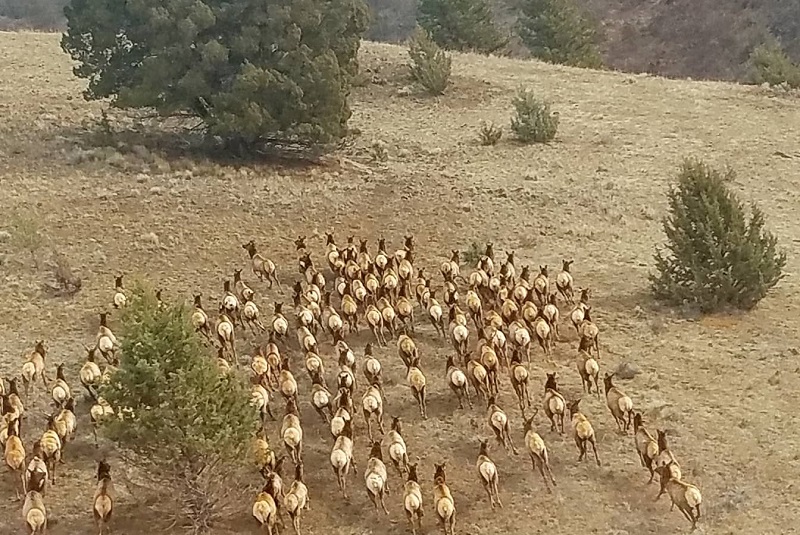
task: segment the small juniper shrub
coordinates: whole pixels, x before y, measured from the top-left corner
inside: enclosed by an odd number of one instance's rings
[[[750,56],[749,61],[750,66],[749,77],[750,81],[755,84],[761,84],[766,83],[771,86],[780,86],[784,85],[790,88],[800,88],[800,67],[793,62],[777,42],[768,44],[763,44],[755,47]]]
[[[725,184],[734,178],[733,171],[722,173],[697,160],[687,160],[682,164],[677,182],[668,193],[669,212],[662,224],[667,238],[666,251],[656,251],[655,258],[657,271],[650,276],[653,292],[656,298],[672,305],[697,305],[702,312],[712,312],[730,308],[748,310],[754,307],[783,276],[782,271],[786,263],[786,254],[776,250],[777,238],[765,229],[764,214],[755,204],[751,205],[749,221],[744,205]]]
[[[409,65],[412,77],[418,83],[430,94],[435,96],[443,94],[450,82],[451,68],[451,57],[436,44],[424,29],[418,27],[411,39],[408,52],[410,59]]]
[[[519,140],[525,143],[545,143],[554,139],[559,125],[559,116],[557,112],[551,111],[549,102],[538,99],[529,89],[521,88],[512,102],[515,110],[515,115],[511,121],[511,128]]]

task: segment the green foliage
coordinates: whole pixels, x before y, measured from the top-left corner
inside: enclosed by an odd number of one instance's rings
[[[186,306],[171,304],[160,309],[153,290],[137,283],[132,289],[131,296],[122,316],[120,333],[122,357],[119,367],[101,393],[113,406],[120,409],[121,419],[107,420],[102,429],[107,436],[124,447],[140,453],[156,463],[177,466],[179,470],[208,464],[222,456],[234,462],[240,459],[257,424],[256,414],[248,404],[250,392],[235,373],[222,375],[192,328]]]
[[[522,88],[512,102],[515,109],[515,115],[511,121],[511,128],[519,140],[525,143],[546,143],[555,138],[559,124],[559,116],[557,112],[552,112],[548,102],[540,100],[530,91]]]
[[[508,39],[495,24],[490,4],[487,0],[418,0],[417,21],[419,25],[427,31],[435,42],[446,49],[464,51],[473,51],[487,54],[495,52],[506,46]]]
[[[785,84],[792,88],[800,88],[800,67],[793,62],[777,42],[762,44],[754,48],[749,59],[749,80],[756,85],[766,83],[772,86]]]
[[[412,77],[428,92],[433,95],[439,95],[443,94],[449,83],[451,71],[451,57],[446,53],[433,41],[428,33],[423,28],[418,28],[411,40],[408,52],[411,61],[409,65]]]
[[[496,145],[502,137],[503,132],[501,127],[497,126],[491,122],[484,122],[481,126],[479,136],[481,144],[485,146]]]
[[[138,0],[125,3],[113,0],[74,0],[65,10],[69,28],[62,38],[62,47],[78,63],[73,73],[90,81],[84,96],[88,99],[113,98],[113,105],[123,108],[152,108],[164,116],[180,115],[200,118],[208,133],[245,149],[271,141],[318,143],[332,141],[344,135],[350,112],[347,101],[351,78],[357,71],[357,51],[369,18],[363,0],[278,0],[271,2],[236,0],[225,2],[214,0]]]
[[[724,175],[699,161],[687,160],[682,165],[677,184],[668,192],[669,212],[663,223],[669,253],[665,255],[658,251],[655,256],[657,273],[650,276],[652,289],[656,298],[675,305],[686,303],[698,305],[703,312],[711,312],[731,307],[747,310],[753,308],[782,277],[782,270],[786,263],[786,254],[776,252],[776,238],[764,228],[765,223],[763,214],[757,206],[751,205],[749,222],[745,213],[745,207],[727,187],[725,182],[731,180],[734,174],[730,171]]]
[[[602,62],[596,42],[596,26],[572,0],[518,0],[521,13],[518,22],[518,34],[523,42],[535,57],[548,62],[588,68],[601,68]]]

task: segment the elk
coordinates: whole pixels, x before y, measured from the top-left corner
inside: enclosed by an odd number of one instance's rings
[[[417,356],[412,359],[407,369],[407,381],[418,404],[422,418],[427,420],[427,414],[426,391],[427,381],[425,376],[419,367],[419,357]]]
[[[574,260],[562,260],[562,271],[556,276],[556,287],[558,291],[564,298],[566,302],[572,304],[574,301],[573,278],[570,272],[571,265],[573,264]]]
[[[538,469],[542,477],[549,492],[553,492],[548,483],[557,486],[549,464],[549,460],[548,451],[542,437],[533,429],[533,421],[539,411],[536,407],[532,416],[524,421],[523,430],[525,437],[525,443],[531,459],[532,467],[535,472]]]
[[[551,422],[551,431],[556,431],[558,422],[558,430],[560,434],[564,434],[564,421],[566,406],[567,405],[565,399],[558,389],[555,373],[547,373],[547,377],[545,385],[544,410],[546,415]]]
[[[292,521],[296,535],[300,535],[300,514],[302,510],[307,510],[309,501],[308,496],[308,490],[303,480],[303,463],[301,462],[295,466],[295,478],[284,498],[284,505],[288,514]]]
[[[127,303],[127,297],[124,292],[123,279],[123,275],[115,276],[115,292],[113,296],[112,303],[115,309],[123,308]]]
[[[191,315],[191,323],[195,330],[195,331],[201,333],[210,343],[211,339],[211,328],[208,316],[203,307],[201,302],[202,294],[194,294],[194,309]]]
[[[633,423],[635,444],[642,466],[647,468],[650,473],[649,484],[653,481],[655,472],[654,467],[654,462],[659,453],[659,449],[658,444],[646,428],[644,428],[642,421],[642,414],[637,412],[634,416]]]
[[[529,373],[526,367],[521,363],[521,359],[518,352],[514,352],[512,356],[511,364],[509,373],[512,386],[519,402],[520,409],[524,415],[526,406],[531,408],[531,402],[528,389]]]
[[[604,375],[604,386],[608,407],[617,424],[619,429],[622,433],[626,433],[632,423],[633,413],[633,403],[630,397],[628,396],[620,389],[613,384],[613,373]]]
[[[657,468],[661,478],[666,480],[665,487],[671,499],[671,512],[676,505],[678,509],[692,524],[692,530],[696,529],[696,525],[701,515],[700,508],[702,501],[702,496],[700,491],[695,485],[685,482],[675,477],[668,464]]]
[[[434,502],[437,515],[446,535],[455,535],[456,511],[453,497],[449,488],[446,482],[445,462],[439,464],[435,462],[434,483]]]
[[[446,368],[447,382],[451,389],[455,394],[458,400],[460,409],[464,409],[463,400],[465,397],[471,409],[473,406],[470,398],[468,389],[467,378],[463,371],[456,367],[455,363],[455,359],[453,355],[449,355],[447,361]]]
[[[289,398],[287,402],[285,415],[282,423],[281,432],[282,437],[287,450],[295,466],[301,462],[303,444],[303,431],[300,423],[298,410],[295,398]]]
[[[111,470],[110,466],[105,460],[101,460],[98,464],[97,477],[97,486],[94,494],[93,505],[93,515],[100,534],[101,535],[111,530],[106,529],[112,515],[115,498],[115,491],[111,476]]]
[[[548,269],[547,265],[541,266],[539,266],[540,271],[538,275],[534,278],[533,287],[535,293],[541,305],[545,306],[547,297],[550,293],[549,291],[550,285],[548,275]]]
[[[578,333],[581,339],[586,341],[581,343],[586,347],[594,348],[598,359],[600,359],[599,344],[599,328],[592,322],[590,314],[591,310],[591,306],[586,306],[583,310],[584,317],[582,322],[578,325]]]
[[[489,497],[492,509],[496,506],[503,507],[502,503],[499,496],[499,480],[498,471],[496,466],[489,456],[488,449],[488,440],[484,439],[480,441],[480,448],[477,460],[476,465],[481,482]]]
[[[490,396],[488,402],[488,420],[490,427],[493,431],[497,440],[508,452],[509,448],[515,455],[519,454],[513,443],[510,432],[510,427],[508,417],[504,411],[497,405],[495,396]]]
[[[380,504],[385,514],[389,514],[384,501],[384,496],[388,492],[387,471],[382,459],[381,445],[380,441],[373,441],[365,473],[365,481],[367,492],[376,509],[376,513]]]
[[[345,499],[348,499],[346,487],[346,478],[349,473],[351,465],[356,470],[356,464],[353,455],[352,422],[348,418],[345,422],[341,433],[336,439],[330,458],[331,465],[336,476],[338,485]]]
[[[587,418],[580,412],[579,405],[581,399],[579,398],[568,403],[568,407],[573,426],[574,438],[579,451],[579,455],[578,462],[586,458],[586,445],[588,442],[592,446],[597,465],[601,465],[598,455],[596,445],[595,433],[591,424]]]
[[[381,433],[384,434],[383,417],[383,399],[379,388],[373,384],[366,391],[362,399],[362,411],[367,426],[369,439],[372,441],[373,437],[371,422],[371,416],[374,415]]]
[[[409,463],[408,458],[406,445],[402,435],[402,426],[400,417],[393,416],[392,420],[391,429],[387,436],[389,443],[388,451],[391,461],[399,473],[404,473],[408,468]]]
[[[599,372],[599,366],[596,360],[582,347],[580,347],[577,360],[576,361],[576,366],[581,378],[584,392],[591,394],[592,392],[592,382],[594,382],[594,387],[596,395],[599,397],[599,386],[598,382]]]
[[[251,265],[253,273],[262,281],[267,280],[271,289],[274,281],[278,286],[279,290],[283,291],[277,276],[276,267],[273,261],[267,259],[257,252],[254,241],[251,239],[248,243],[242,244],[242,248],[246,250],[251,260]]]
[[[417,469],[417,463],[408,465],[408,470],[407,479],[404,488],[404,495],[403,502],[406,515],[412,530],[412,535],[417,535],[417,529],[421,529],[421,520],[424,514],[423,508],[421,487],[418,482]]]

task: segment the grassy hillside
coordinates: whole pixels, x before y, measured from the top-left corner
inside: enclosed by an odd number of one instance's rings
[[[519,265],[559,267],[561,258],[574,258],[575,285],[594,289],[594,319],[601,331],[602,372],[630,360],[643,372],[622,384],[652,429],[667,428],[686,479],[700,486],[705,502],[701,525],[706,533],[782,533],[795,523],[798,437],[794,394],[800,386],[795,237],[800,235],[798,149],[800,106],[795,100],[725,83],[696,83],[556,67],[534,62],[455,55],[453,89],[439,100],[397,94],[406,81],[403,48],[366,43],[362,60],[375,81],[353,91],[354,124],[363,133],[353,146],[321,166],[226,166],[165,152],[164,140],[138,133],[136,123],[114,119],[115,147],[95,148],[101,104],[84,102],[56,35],[5,32],[0,35],[0,111],[0,228],[9,232],[0,243],[0,314],[6,319],[0,341],[0,376],[19,375],[23,356],[40,337],[48,341],[51,369],[62,360],[75,390],[83,343],[93,340],[98,312],[110,308],[114,273],[141,273],[159,281],[169,299],[186,299],[200,289],[208,303],[217,303],[224,278],[247,262],[240,245],[252,237],[277,263],[285,284],[297,277],[292,239],[303,233],[321,263],[324,232],[333,228],[341,244],[351,234],[401,247],[403,234],[414,233],[418,243],[418,264],[434,274],[451,249],[464,249],[472,242],[493,241],[497,252],[515,250]],[[479,437],[489,437],[483,407],[460,411],[444,380],[445,357],[452,351],[422,320],[417,338],[429,382],[429,421],[420,420],[393,345],[376,353],[385,365],[387,415],[403,415],[411,459],[419,457],[429,534],[436,528],[431,495],[433,463],[448,459],[448,479],[456,501],[459,533],[600,533],[685,533],[689,525],[665,498],[653,503],[657,488],[639,465],[631,436],[620,436],[603,400],[587,396],[581,406],[595,426],[602,467],[578,463],[573,439],[550,432],[541,413],[535,424],[549,446],[557,490],[549,496],[524,456],[512,457],[493,444],[505,510],[492,514],[474,469]],[[689,154],[739,171],[733,189],[764,207],[771,227],[789,252],[788,278],[750,315],[691,318],[654,307],[646,288],[665,204],[664,191],[682,158]],[[89,406],[78,393],[79,430],[55,487],[47,493],[51,535],[95,534],[90,515],[95,459],[108,454],[120,481],[115,533],[137,535],[168,526],[160,493],[105,445],[95,451],[86,412]],[[362,488],[367,444],[363,434],[355,440],[359,472],[352,478],[350,503],[341,500],[327,460],[331,445],[328,431],[307,403],[309,383],[298,365],[311,510],[302,518],[306,534],[407,533],[398,476],[390,470],[389,518],[374,517]],[[556,143],[526,148],[504,138],[497,147],[480,147],[476,133],[482,119],[507,124],[511,96],[523,84],[552,100],[562,119]],[[557,370],[568,399],[582,392],[574,364],[576,336],[565,319],[551,366],[535,348],[531,394],[540,403],[545,371]],[[54,249],[67,256],[84,281],[75,297],[54,296],[42,283],[52,282],[46,266]],[[16,238],[14,213],[33,215],[43,239],[39,270]],[[49,394],[34,393],[22,435],[28,448],[43,430]],[[235,509],[215,533],[256,533],[248,502]],[[499,400],[510,416],[514,442],[522,448],[522,421],[506,377]],[[0,531],[21,527],[21,502],[0,499]],[[253,281],[263,313],[269,315],[272,301],[290,299]],[[372,162],[369,149],[376,139],[388,146],[388,162]],[[349,341],[359,356],[370,337],[364,331]],[[0,496],[13,497],[10,475],[2,472]],[[328,336],[320,337],[330,371],[335,368]],[[270,433],[277,448],[279,423]],[[246,483],[255,493],[259,475]]]

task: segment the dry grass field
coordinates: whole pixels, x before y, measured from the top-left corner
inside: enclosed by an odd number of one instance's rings
[[[795,98],[729,84],[686,82],[467,55],[454,57],[454,87],[440,99],[397,93],[406,84],[403,48],[366,43],[361,54],[375,81],[353,90],[353,124],[363,132],[356,144],[326,164],[312,167],[269,165],[230,166],[162,153],[156,143],[128,132],[118,149],[92,147],[102,104],[85,102],[56,35],[0,32],[0,231],[0,324],[0,375],[19,375],[24,354],[41,337],[49,347],[50,375],[62,360],[75,391],[83,344],[93,340],[99,311],[110,309],[114,273],[143,274],[159,282],[170,299],[185,299],[200,289],[211,309],[221,294],[222,280],[248,261],[240,245],[251,238],[278,263],[284,286],[298,278],[293,238],[304,233],[317,261],[323,264],[323,233],[333,228],[341,245],[350,233],[369,239],[372,251],[381,235],[394,250],[409,232],[417,238],[418,264],[436,273],[449,251],[492,240],[498,253],[516,250],[518,266],[546,264],[557,272],[562,258],[574,258],[575,285],[593,288],[594,318],[600,329],[601,373],[626,360],[640,366],[641,375],[619,384],[630,394],[650,429],[666,428],[686,478],[703,490],[704,512],[698,529],[707,534],[785,534],[798,532],[800,449],[798,412],[800,328],[795,242],[800,234],[800,105]],[[509,456],[492,441],[504,509],[492,513],[474,468],[479,438],[490,436],[483,407],[461,411],[444,381],[445,358],[453,349],[436,337],[420,312],[419,347],[430,383],[428,421],[421,421],[393,345],[376,350],[385,367],[387,417],[402,414],[411,458],[419,457],[426,511],[424,532],[437,533],[431,499],[433,463],[448,459],[448,478],[458,510],[458,534],[664,534],[688,532],[688,523],[651,484],[635,453],[632,435],[621,437],[603,399],[586,396],[581,406],[595,426],[602,467],[580,463],[572,437],[551,433],[542,413],[535,422],[549,447],[557,489],[549,495],[524,454]],[[700,318],[655,307],[646,288],[654,247],[662,238],[659,221],[665,210],[665,191],[682,158],[694,155],[738,171],[733,187],[745,200],[760,202],[789,257],[786,277],[752,314]],[[110,455],[119,490],[115,528],[117,535],[150,533],[168,527],[161,500],[104,445],[94,450],[83,393],[78,393],[79,438],[68,446],[58,482],[47,495],[51,535],[96,534],[90,515],[97,456]],[[389,518],[375,515],[362,487],[368,445],[363,434],[355,440],[359,472],[352,478],[350,503],[341,498],[328,462],[330,435],[308,403],[308,382],[298,363],[311,508],[303,518],[304,534],[406,534],[399,477],[390,469]],[[496,147],[481,147],[476,138],[482,119],[508,125],[511,97],[521,84],[552,100],[562,119],[556,142],[546,146],[522,146],[504,138]],[[562,338],[554,352],[563,392],[569,399],[582,393],[575,366],[576,336],[562,308]],[[74,297],[53,295],[48,264],[54,250],[67,256],[84,283]],[[10,473],[0,467],[0,533],[22,533],[21,502],[15,502]],[[28,449],[44,429],[49,395],[36,391],[22,433]],[[502,378],[500,403],[510,415],[515,445],[523,447],[522,420],[506,376]],[[247,500],[214,533],[257,533]],[[538,346],[533,352],[531,393],[540,404],[545,372],[551,370]],[[38,224],[41,240],[36,268],[24,241],[26,213]],[[270,314],[273,300],[291,301],[252,279],[263,313]],[[373,139],[385,143],[390,157],[383,163],[370,158]],[[349,342],[359,356],[370,336],[363,331]],[[322,349],[332,360],[330,337],[321,336]],[[270,435],[277,448],[279,423]],[[359,414],[356,431],[365,430]]]

